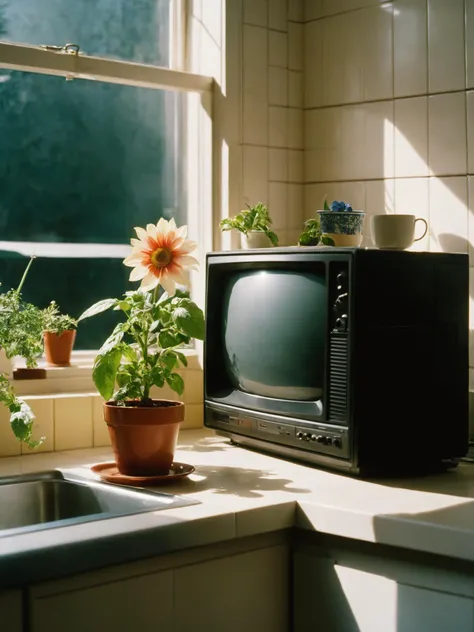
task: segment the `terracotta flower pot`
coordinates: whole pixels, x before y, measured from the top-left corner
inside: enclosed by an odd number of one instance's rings
[[[67,330],[60,334],[58,334],[51,332],[44,332],[44,348],[47,364],[55,366],[70,366],[70,361],[76,335],[76,329]]]
[[[150,476],[167,473],[173,461],[180,425],[184,418],[184,403],[168,400],[153,400],[154,407],[142,407],[134,405],[134,402],[127,402],[127,406],[119,406],[112,402],[105,402],[104,407],[104,418],[108,428],[117,467],[120,473],[131,476]]]

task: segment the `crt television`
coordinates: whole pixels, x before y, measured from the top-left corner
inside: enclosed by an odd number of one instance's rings
[[[299,247],[208,253],[206,264],[206,331],[204,359],[205,391],[205,425],[231,438],[236,444],[313,464],[338,469],[356,475],[430,470],[455,466],[468,449],[468,341],[469,268],[468,255],[351,248]]]

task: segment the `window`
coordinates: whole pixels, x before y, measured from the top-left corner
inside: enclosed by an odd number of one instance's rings
[[[189,145],[185,134],[192,109],[201,107],[192,94],[211,93],[212,79],[173,69],[184,56],[182,30],[182,0],[53,0],[3,0],[0,4],[0,276],[3,288],[16,287],[30,255],[38,255],[23,290],[24,298],[41,307],[56,299],[62,310],[76,317],[91,303],[102,298],[116,296],[133,287],[128,282],[129,270],[122,265],[134,228],[172,216],[195,232],[199,222],[187,214],[188,170],[185,158]],[[84,322],[77,334],[76,349],[96,349],[110,330],[114,313]],[[193,213],[199,213],[199,199],[193,198]],[[199,151],[199,159],[210,162],[210,157]],[[81,48],[72,47],[60,50],[69,41]],[[59,46],[59,50],[40,48],[45,45]],[[209,174],[207,166],[199,171]]]

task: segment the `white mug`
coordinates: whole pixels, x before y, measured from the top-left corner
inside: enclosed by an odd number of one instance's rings
[[[402,214],[388,215],[375,215],[371,217],[371,237],[375,246],[381,249],[396,249],[403,250],[410,247],[413,243],[422,239],[426,234],[428,229],[428,225],[425,219],[416,217],[415,215]],[[424,230],[422,235],[415,238],[415,226],[418,221],[424,224]]]

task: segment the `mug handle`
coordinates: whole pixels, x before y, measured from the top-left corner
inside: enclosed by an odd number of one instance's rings
[[[428,230],[428,225],[425,219],[421,218],[417,218],[415,221],[415,226],[418,221],[419,221],[424,223],[425,227],[423,234],[419,237],[413,240],[416,242],[424,238]]]

